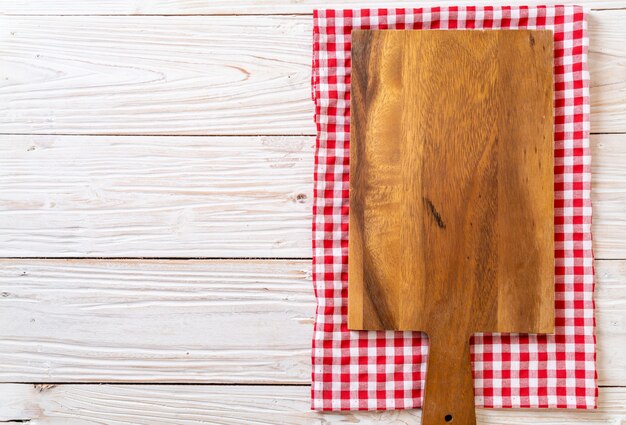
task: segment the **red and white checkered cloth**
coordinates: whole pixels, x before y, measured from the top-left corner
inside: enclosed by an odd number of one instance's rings
[[[554,33],[555,244],[556,335],[476,334],[471,342],[476,406],[482,407],[595,408],[597,397],[595,354],[594,277],[591,232],[589,121],[589,73],[587,67],[587,27],[583,10],[576,6],[534,7],[441,7],[409,9],[319,10],[314,13],[313,70],[312,80],[317,130],[313,232],[313,278],[318,302],[313,343],[312,408],[316,410],[381,409],[417,408],[421,406],[427,362],[427,337],[423,333],[384,331],[348,331],[347,326],[347,299],[349,191],[350,44],[352,29],[551,29]]]

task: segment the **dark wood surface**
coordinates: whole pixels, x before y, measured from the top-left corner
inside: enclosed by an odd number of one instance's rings
[[[387,329],[425,331],[429,337],[429,359],[424,406],[423,424],[446,423],[446,415],[451,415],[454,424],[475,424],[469,340],[475,332],[552,333],[554,324],[554,267],[552,33],[548,31],[353,31],[352,36],[349,276],[348,324],[351,329]]]

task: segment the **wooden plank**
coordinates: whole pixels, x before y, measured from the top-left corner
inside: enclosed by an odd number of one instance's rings
[[[184,138],[150,137],[2,136],[0,142],[0,256],[89,257],[310,257],[313,163],[313,138],[275,137],[200,137]]]
[[[351,76],[349,289],[348,328],[355,330],[399,330],[426,331],[429,339],[429,356],[422,425],[454,421],[468,425],[476,423],[469,338],[477,332],[554,333],[554,233],[545,231],[554,227],[553,42],[553,32],[544,30],[488,31],[371,31],[352,31],[352,71]],[[520,252],[528,253],[520,262]]]
[[[0,88],[0,133],[125,134],[252,134],[314,134],[310,82],[311,50],[311,19],[307,17],[114,17],[0,17],[3,79]]]
[[[311,257],[310,232],[314,139],[310,137],[261,137],[257,138],[187,137],[0,136],[0,256],[72,257],[96,256],[111,257]],[[592,137],[593,161],[594,250],[597,259],[618,258],[626,259],[626,186],[626,144],[622,135],[597,135]]]
[[[626,258],[626,202],[626,142],[626,135],[604,135],[591,137],[592,154],[592,188],[593,222],[592,228],[594,252],[597,259],[605,258],[620,259]]]
[[[626,9],[617,11],[593,12],[588,14],[589,39],[590,43],[588,57],[588,62],[590,73],[591,131],[596,133],[613,132],[611,133],[626,132],[626,71],[626,66],[626,28],[624,24],[626,20]],[[616,15],[609,19],[605,19],[605,13],[612,13]]]
[[[43,0],[15,0],[2,5],[4,14],[39,15],[43,14],[62,15],[74,14],[91,15],[109,15],[113,14],[132,15],[165,15],[169,14],[180,15],[205,14],[259,14],[312,13],[313,9],[321,8],[380,7],[415,7],[457,5],[494,5],[493,1],[485,0],[445,0],[420,2],[416,5],[415,1],[391,0],[343,0],[336,2],[313,0],[291,0],[287,1],[271,0],[241,0],[234,2],[227,0],[200,1],[194,0],[179,0],[174,2],[167,0],[86,0],[79,2],[68,0],[58,0],[54,2]],[[583,0],[546,1],[536,0],[510,0],[506,5],[563,4],[576,4],[597,9],[614,9],[626,7],[626,2],[622,0],[603,0],[599,1]]]
[[[2,78],[0,82],[0,132],[28,134],[188,134],[205,135],[228,134],[314,134],[313,107],[310,96],[312,21],[310,16],[188,16],[162,17],[101,16],[27,17],[0,16],[0,48],[2,52]],[[626,132],[626,76],[622,70],[626,65],[626,28],[622,24],[626,19],[626,10],[592,11],[589,16],[592,128],[593,132]],[[46,7],[62,7],[63,2],[48,6],[42,3],[40,8],[29,3],[28,9],[42,14]],[[208,7],[214,2],[199,2]],[[70,2],[78,7],[84,2]]]
[[[55,260],[0,260],[0,382],[89,382],[210,383],[310,383],[310,363],[312,324],[315,306],[312,288],[310,261],[241,261]],[[597,284],[596,289],[599,382],[603,385],[626,385],[626,357],[622,354],[626,341],[626,287],[623,282],[626,274],[626,261],[596,261]]]
[[[309,262],[269,261],[161,261],[89,260],[78,261],[56,260],[0,260],[0,365],[0,381],[154,382],[303,383],[310,379],[310,352],[314,306]]]
[[[2,384],[0,388],[0,421],[31,421],[38,424],[58,424],[89,425],[104,423],[108,425],[154,425],[163,424],[198,425],[207,423],[273,425],[277,424],[304,425],[323,424],[327,425],[352,424],[420,424],[421,413],[419,409],[370,412],[317,412],[309,410],[309,387],[250,386],[94,385],[38,385]],[[549,425],[576,424],[595,425],[620,424],[626,421],[626,388],[601,388],[598,410],[516,409],[477,409],[478,423],[482,425]]]
[[[601,385],[609,385],[626,386],[626,357],[624,353],[626,345],[626,261],[607,260],[609,261],[595,261],[595,274],[596,278],[595,287],[596,318],[597,354],[598,377]],[[610,375],[619,371],[615,377]]]

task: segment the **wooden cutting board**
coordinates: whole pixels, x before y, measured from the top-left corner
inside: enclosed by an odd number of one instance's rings
[[[429,338],[429,357],[422,424],[475,424],[474,399],[469,340],[475,332],[553,333],[554,321],[554,263],[552,37],[551,31],[504,30],[494,31],[352,31],[348,326],[356,331],[385,329],[425,331]]]

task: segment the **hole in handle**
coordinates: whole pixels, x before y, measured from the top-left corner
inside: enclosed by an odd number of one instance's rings
[[[446,414],[444,418],[445,422],[451,422],[453,420],[453,416],[450,414]]]

